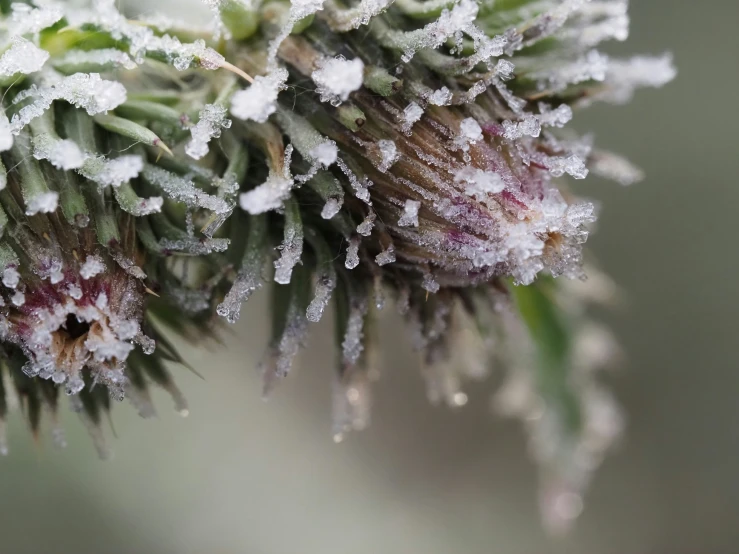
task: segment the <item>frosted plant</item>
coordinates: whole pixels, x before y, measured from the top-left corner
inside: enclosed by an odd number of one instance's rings
[[[196,341],[239,319],[243,302],[269,285],[273,334],[261,365],[266,393],[287,375],[312,326],[329,310],[335,310],[337,346],[332,425],[335,440],[370,423],[371,384],[378,376],[376,321],[393,297],[420,354],[428,399],[457,409],[469,400],[463,388],[499,367],[504,381],[493,402],[500,413],[521,419],[541,474],[541,510],[547,526],[564,530],[580,512],[585,485],[622,427],[617,404],[598,383],[597,374],[615,350],[609,335],[589,320],[586,309],[603,278],[584,292],[571,284],[593,273],[583,264],[583,248],[596,213],[593,205],[567,191],[567,182],[594,173],[626,185],[639,181],[642,173],[623,158],[594,147],[591,136],[580,137],[567,127],[578,110],[598,101],[626,103],[639,87],[660,87],[676,75],[669,55],[618,59],[597,50],[601,42],[628,38],[627,0],[291,0],[206,0],[218,20],[199,29],[162,16],[121,15],[114,0],[92,0],[86,8],[76,3],[30,0],[1,4],[0,109],[0,452],[8,451],[3,432],[9,396],[19,395],[34,433],[40,429],[42,410],[50,411],[55,440],[64,441],[55,423],[60,391],[68,395],[102,455],[108,454],[101,423],[113,400],[128,399],[144,418],[154,415],[149,385],[163,386],[183,415],[188,409],[167,364],[184,362],[166,339],[170,331]]]

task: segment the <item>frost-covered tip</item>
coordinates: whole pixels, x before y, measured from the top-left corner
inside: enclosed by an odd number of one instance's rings
[[[284,68],[276,68],[270,74],[255,77],[254,82],[246,89],[238,91],[233,95],[231,102],[231,113],[236,117],[243,120],[250,120],[260,123],[265,122],[277,109],[277,99],[279,92],[285,88],[288,74]]]
[[[329,102],[336,105],[347,100],[350,94],[360,88],[363,82],[364,64],[360,58],[355,58],[350,61],[338,55],[338,57],[321,60],[318,67],[310,76],[316,85],[316,90],[320,95],[322,102]]]
[[[200,111],[198,123],[190,129],[192,136],[191,140],[186,147],[186,153],[194,159],[200,159],[208,153],[209,149],[208,144],[214,138],[220,137],[222,130],[230,128],[231,124],[231,120],[226,117],[226,109],[220,106],[213,104],[208,104]]]

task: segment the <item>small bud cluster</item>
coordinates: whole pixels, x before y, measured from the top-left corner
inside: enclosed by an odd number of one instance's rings
[[[233,324],[249,296],[272,281],[272,337],[260,367],[267,393],[288,373],[310,330],[333,304],[338,325],[333,427],[335,440],[370,423],[371,383],[378,377],[376,321],[389,295],[407,320],[415,346],[421,353],[429,400],[457,407],[466,404],[465,382],[485,377],[496,360],[505,362],[505,382],[495,399],[498,410],[523,421],[542,472],[542,514],[551,528],[565,528],[578,513],[583,487],[622,426],[618,409],[594,377],[615,350],[607,334],[586,319],[585,297],[557,277],[584,279],[583,247],[596,214],[593,205],[570,194],[565,182],[595,173],[628,185],[640,179],[640,171],[567,128],[575,110],[598,101],[626,103],[638,87],[660,87],[675,76],[669,56],[613,59],[595,49],[602,41],[627,39],[627,0],[352,0],[265,0],[207,0],[216,21],[200,29],[160,15],[131,21],[118,11],[115,0],[94,0],[82,8],[51,0],[0,5],[3,33],[0,57],[0,276],[0,424],[6,416],[6,395],[20,394],[35,432],[43,405],[56,413],[58,390],[66,391],[103,455],[106,451],[99,421],[113,400],[129,399],[144,417],[154,414],[148,383],[166,388],[183,414],[187,408],[164,363],[182,361],[157,325],[191,337],[214,336],[220,319]]]

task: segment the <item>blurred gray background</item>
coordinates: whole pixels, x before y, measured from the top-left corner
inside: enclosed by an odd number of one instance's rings
[[[525,439],[518,425],[489,415],[486,388],[473,389],[468,407],[454,412],[428,406],[414,357],[393,319],[384,329],[384,374],[377,388],[373,427],[336,446],[331,440],[329,416],[333,352],[328,325],[312,336],[309,352],[268,403],[260,401],[260,382],[253,369],[266,340],[264,294],[250,301],[226,348],[208,353],[184,348],[186,357],[207,376],[205,383],[185,371],[175,371],[193,409],[186,420],[169,411],[170,399],[158,394],[159,420],[141,421],[128,406],[115,410],[115,459],[100,463],[74,414],[63,413],[70,447],[54,452],[48,440],[35,446],[17,417],[10,423],[11,456],[0,461],[0,550],[4,553],[265,553],[410,553],[727,554],[739,552],[739,383],[737,324],[739,320],[738,177],[739,5],[735,0],[643,0],[632,2],[632,40],[609,49],[618,53],[674,51],[680,75],[666,90],[643,92],[626,108],[599,106],[575,118],[580,129],[595,129],[599,145],[621,152],[647,171],[648,181],[629,189],[590,178],[580,190],[604,203],[599,229],[589,244],[602,266],[626,290],[627,304],[607,317],[622,342],[629,359],[612,383],[629,416],[626,440],[598,472],[586,499],[586,511],[569,537],[552,541],[540,528],[536,505],[536,473],[525,453]],[[197,16],[196,0],[169,0],[183,15]],[[164,9],[163,2],[135,1],[145,10]]]

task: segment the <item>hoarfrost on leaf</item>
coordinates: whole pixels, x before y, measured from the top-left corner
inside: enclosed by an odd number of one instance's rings
[[[81,66],[79,67],[89,66],[98,67],[110,70],[120,67],[130,70],[135,69],[137,65],[128,54],[115,48],[104,48],[102,49],[86,50],[76,49],[67,51],[64,56],[53,62],[54,67],[60,68]]]
[[[11,47],[0,56],[0,77],[10,77],[17,74],[29,74],[40,70],[48,59],[50,55],[46,51],[41,49],[31,42],[21,37],[17,36],[13,38]]]
[[[288,197],[294,183],[292,179],[279,175],[271,173],[265,182],[250,191],[241,194],[239,200],[241,208],[253,215],[259,214],[280,208]]]
[[[34,148],[33,157],[39,160],[45,159],[55,167],[64,170],[69,170],[81,168],[86,160],[86,156],[75,142],[69,139],[58,139],[46,134],[35,136],[32,143]]]
[[[90,115],[106,112],[117,107],[126,100],[126,89],[122,84],[114,81],[103,80],[98,73],[76,73],[50,85],[38,87],[34,85],[30,88],[18,94],[13,101],[13,105],[30,98],[34,101],[24,106],[11,118],[11,129],[14,134],[18,134],[20,130],[37,117],[41,116],[57,100],[64,100],[78,108],[84,109]]]
[[[36,34],[60,21],[64,15],[63,9],[59,3],[55,2],[36,2],[39,6],[35,8],[30,5],[18,2],[14,2],[10,4],[11,10],[11,20],[13,23],[12,32],[16,35]]]
[[[117,187],[137,177],[142,171],[144,166],[144,162],[141,156],[135,155],[124,155],[113,159],[108,159],[102,156],[96,157],[88,157],[85,162],[79,170],[80,174],[104,187],[108,186]]]
[[[417,30],[407,32],[388,30],[381,39],[387,45],[398,48],[403,50],[402,61],[408,63],[420,49],[434,49],[439,47],[456,34],[468,30],[476,19],[478,11],[478,4],[473,0],[462,0],[451,9],[444,9],[438,19]]]

